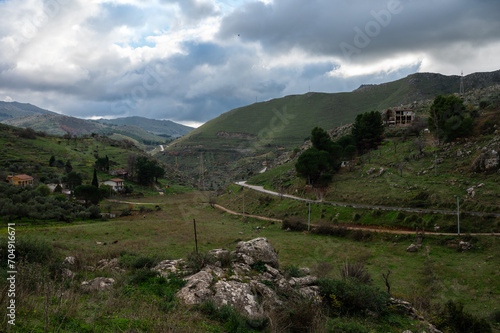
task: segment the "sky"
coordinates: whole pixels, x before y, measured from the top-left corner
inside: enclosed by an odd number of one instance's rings
[[[500,69],[500,1],[496,0],[0,0],[0,100],[29,103],[63,114],[89,119],[134,116],[171,120],[193,126],[197,126],[232,109],[254,103],[293,94],[352,91],[362,84],[376,84],[395,80],[417,72],[433,72],[449,75],[467,74]]]

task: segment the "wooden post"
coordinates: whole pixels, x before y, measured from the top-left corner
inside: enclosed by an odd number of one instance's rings
[[[198,253],[197,238],[196,223],[195,219],[193,219],[194,228],[195,244],[195,249],[197,255]]]

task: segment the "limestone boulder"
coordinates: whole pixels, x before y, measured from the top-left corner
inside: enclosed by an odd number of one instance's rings
[[[498,171],[500,168],[500,155],[498,150],[492,149],[483,149],[481,153],[473,162],[471,166],[471,171],[476,172],[489,172],[489,173]]]
[[[236,247],[235,252],[235,256],[245,258],[245,263],[251,262],[247,257],[252,258],[254,262],[260,261],[264,263],[269,265],[274,268],[279,268],[279,263],[278,256],[273,247],[266,238],[261,237],[245,242],[239,242]]]
[[[177,293],[177,297],[185,303],[189,305],[201,304],[206,301],[213,296],[213,292],[210,288],[213,281],[213,276],[205,271],[201,271],[193,275],[192,275],[186,279],[187,282],[185,286]]]
[[[115,282],[114,278],[98,277],[88,281],[83,281],[81,285],[84,290],[91,291],[102,291],[111,287]]]

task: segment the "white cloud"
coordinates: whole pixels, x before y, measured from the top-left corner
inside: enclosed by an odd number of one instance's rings
[[[68,114],[84,117],[139,115],[185,122],[202,123],[234,107],[289,94],[305,93],[309,90],[330,92],[351,90],[361,83],[383,82],[417,71],[428,71],[452,74],[497,70],[500,47],[500,23],[496,16],[500,7],[497,1],[446,0],[442,2],[401,0],[402,12],[391,16],[391,21],[347,62],[339,46],[343,42],[353,44],[357,27],[364,29],[368,23],[375,20],[372,11],[379,12],[387,9],[387,0],[332,1],[312,0],[124,0],[9,0],[0,3],[0,95]],[[151,70],[158,77],[158,85],[150,78]]]

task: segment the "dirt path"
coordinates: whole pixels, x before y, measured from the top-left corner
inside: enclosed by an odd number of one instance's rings
[[[349,225],[343,225],[341,224],[337,226],[350,230],[361,230],[373,232],[380,232],[394,234],[415,234],[415,231],[409,230],[396,230],[388,228],[381,226],[371,226]],[[243,216],[243,214],[238,212],[233,211],[218,204],[214,204],[214,208],[215,207],[228,213],[234,215]],[[269,221],[281,222],[283,220],[266,217],[254,215],[246,214],[244,216]],[[429,232],[424,233],[429,235],[448,236],[456,236],[458,233],[451,233]],[[474,236],[480,235],[489,236],[500,236],[500,233],[473,233]],[[311,227],[315,227],[318,225],[312,224]]]
[[[311,200],[298,197],[286,194],[281,194],[273,191],[267,190],[260,186],[246,184],[246,181],[238,182],[236,184],[264,193],[276,196],[279,196],[300,201],[337,206],[348,207],[373,209],[390,210],[411,212],[428,213],[456,214],[456,212],[442,210],[418,209],[394,207],[390,207],[369,205],[349,204],[330,202]],[[352,230],[362,230],[376,232],[382,232],[396,234],[415,234],[415,231],[407,230],[396,230],[380,226],[343,225],[343,227]],[[456,236],[457,233],[426,232],[426,234],[432,235],[451,236]],[[466,233],[475,236],[500,236],[500,233]],[[500,214],[477,212],[466,212],[466,213],[478,216],[486,215],[490,215],[500,216]],[[219,206],[220,208],[229,212],[225,207]],[[242,215],[243,214],[232,212],[238,215]],[[264,217],[258,217],[256,218],[267,219]],[[245,216],[254,217],[251,215],[247,215]],[[283,220],[276,220],[281,222]]]
[[[237,215],[242,216],[254,218],[258,219],[263,220],[278,222],[282,222],[282,220],[278,219],[271,218],[267,217],[258,216],[254,215],[244,214],[230,210],[224,207],[217,204],[214,204],[214,208],[215,207],[228,213],[233,215]]]
[[[134,202],[124,201],[112,199],[106,199],[106,201],[120,203],[136,205],[157,205],[160,203],[144,203]]]
[[[246,184],[246,181],[240,181],[235,184],[242,186],[264,193],[275,196],[278,196],[290,199],[304,202],[328,205],[340,207],[349,207],[367,209],[374,209],[392,211],[397,211],[419,213],[437,213],[451,215],[455,215],[458,213],[456,211],[433,209],[414,208],[400,207],[380,206],[363,204],[347,203],[312,200],[286,194],[283,194],[265,189],[261,186],[252,185]],[[491,216],[500,217],[500,213],[473,212],[465,211],[460,212],[475,216]]]

